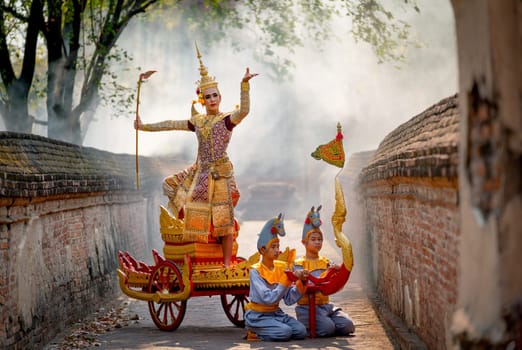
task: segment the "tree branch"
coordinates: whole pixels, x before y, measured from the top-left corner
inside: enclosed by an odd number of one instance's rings
[[[40,28],[40,23],[37,21],[29,21],[27,31],[23,62],[22,67],[20,78],[21,79],[28,84],[28,88],[29,90],[34,75],[36,59],[37,40]],[[43,2],[40,0],[33,0],[31,4],[30,17],[31,18],[40,16],[43,10]]]
[[[1,6],[0,4],[0,10],[2,10],[6,13],[7,13],[13,17],[25,23],[28,23],[30,20],[30,18],[21,14],[22,13],[17,12],[13,7],[2,4]]]

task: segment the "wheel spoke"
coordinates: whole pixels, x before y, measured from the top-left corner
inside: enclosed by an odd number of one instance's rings
[[[235,310],[234,317],[235,319],[239,319],[239,307],[241,306],[240,302],[237,297],[238,296],[234,296],[234,298],[231,305],[234,306],[235,304]]]
[[[174,306],[176,306],[174,301],[174,303],[169,303],[168,308],[170,314],[170,318],[171,316],[172,320],[175,320],[176,318],[175,313],[173,307]]]
[[[157,314],[158,318],[160,317],[163,309],[165,305],[160,303],[157,309],[156,316]]]
[[[168,313],[170,308],[170,304],[171,303],[167,304],[163,311],[162,315],[163,317],[163,324],[167,325],[169,324],[168,319]]]
[[[249,302],[247,296],[243,294],[239,294],[229,295],[223,294],[225,295],[221,295],[221,302],[226,315],[233,324],[239,327],[244,327],[245,302]],[[230,298],[230,300],[227,299]]]
[[[160,330],[172,331],[178,328],[185,314],[186,308],[186,300],[184,301],[156,303],[153,301],[149,301],[149,310],[153,321]],[[180,271],[174,263],[169,261],[163,261],[156,268],[152,274],[149,284],[148,292],[153,293],[158,292],[168,294],[175,293],[183,289],[182,279]]]

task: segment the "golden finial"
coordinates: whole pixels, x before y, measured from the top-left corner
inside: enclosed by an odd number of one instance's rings
[[[195,43],[196,51],[200,66],[199,68],[201,79],[197,82],[199,89],[200,93],[201,93],[205,90],[212,87],[217,87],[218,84],[214,77],[212,77],[208,75],[208,71],[206,67],[203,63],[201,57],[202,57],[196,42]]]
[[[199,51],[199,49],[197,45],[197,43],[195,40],[195,44],[197,55],[198,60],[199,59],[201,65],[201,57],[202,57]]]

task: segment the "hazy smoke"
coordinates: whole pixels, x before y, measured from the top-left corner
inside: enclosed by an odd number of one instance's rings
[[[377,64],[377,60],[367,44],[355,44],[348,33],[348,20],[335,23],[338,38],[324,44],[324,51],[317,50],[314,43],[310,42],[292,57],[296,64],[293,81],[277,82],[270,79],[264,67],[254,61],[251,51],[247,50],[237,53],[226,47],[210,48],[198,38],[198,44],[210,74],[217,78],[223,98],[221,110],[231,110],[239,101],[239,83],[247,66],[261,75],[251,80],[251,113],[235,130],[229,150],[241,191],[253,181],[289,181],[295,185],[297,194],[307,208],[329,199],[324,194],[333,197],[333,177],[338,170],[309,157],[316,146],[327,142],[335,136],[337,122],[341,122],[345,137],[345,149],[348,155],[360,151],[376,149],[380,141],[396,127],[435,103],[457,91],[457,67],[453,13],[449,1],[445,3],[423,0],[418,2],[422,14],[401,13],[412,25],[412,33],[424,46],[408,53],[408,63],[398,70],[391,64]],[[198,65],[192,39],[181,36],[174,32],[161,32],[142,24],[140,28],[129,28],[121,38],[120,45],[134,54],[136,65],[142,67],[142,71],[153,69],[158,71],[142,88],[140,114],[144,123],[170,119],[188,119],[191,102],[195,97],[195,81],[199,79]],[[103,118],[92,124],[85,141],[85,145],[120,153],[135,153],[135,133],[132,127],[133,114],[116,119]],[[195,159],[197,146],[194,134],[185,132],[144,133],[140,132],[140,154],[183,153],[189,161]],[[124,77],[130,86],[136,85],[137,75]],[[134,35],[135,30],[148,32],[148,36]],[[110,114],[107,110],[99,110],[99,116]],[[320,184],[328,186],[321,192]]]

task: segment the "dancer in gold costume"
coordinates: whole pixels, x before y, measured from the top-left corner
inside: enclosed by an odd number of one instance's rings
[[[174,216],[180,219],[184,218],[184,239],[189,240],[206,242],[209,232],[222,242],[224,265],[228,267],[231,259],[233,241],[236,230],[234,215],[234,208],[239,198],[239,193],[233,173],[233,166],[227,155],[227,149],[233,130],[247,115],[250,109],[249,90],[249,80],[259,74],[249,72],[247,67],[240,86],[240,106],[233,111],[224,113],[220,111],[221,95],[214,77],[208,75],[208,71],[201,59],[201,55],[196,45],[197,56],[200,66],[200,77],[197,90],[199,101],[205,106],[206,114],[197,113],[193,102],[191,119],[181,120],[168,120],[156,123],[143,124],[138,116],[134,124],[135,129],[146,131],[160,131],[181,130],[195,132],[198,140],[198,152],[196,162],[188,168],[164,179],[163,188],[165,194],[169,199],[169,208]]]

